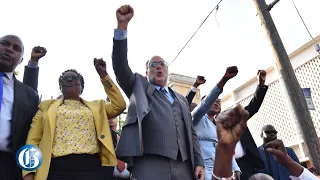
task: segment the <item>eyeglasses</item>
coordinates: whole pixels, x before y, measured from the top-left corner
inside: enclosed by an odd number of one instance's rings
[[[264,131],[266,134],[275,134],[279,133],[275,130],[268,130]]]
[[[163,67],[166,67],[168,63],[165,61],[162,61],[158,62],[152,62],[150,63],[150,67],[152,67],[153,68],[158,66],[159,65]]]
[[[66,75],[62,77],[62,81],[68,81],[69,80],[76,81],[80,80],[80,77],[75,75],[66,76]]]

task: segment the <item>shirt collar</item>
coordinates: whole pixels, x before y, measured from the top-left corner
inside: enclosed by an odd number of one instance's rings
[[[154,85],[155,88],[159,91],[161,89],[165,89],[167,93],[168,91],[169,93],[169,90],[167,86],[166,86],[162,88],[160,86]]]
[[[4,72],[4,73],[8,78],[8,79],[12,81],[13,79],[13,72]]]

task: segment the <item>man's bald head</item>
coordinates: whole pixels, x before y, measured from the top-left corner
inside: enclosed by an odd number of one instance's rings
[[[12,35],[7,35],[0,38],[0,72],[12,72],[15,70],[16,66],[22,62],[23,58],[24,48],[23,44],[21,40],[18,36]]]
[[[21,42],[19,43],[23,46],[21,47],[23,51],[24,53],[24,46],[22,41],[21,38],[15,35],[4,35],[6,36],[2,36],[0,39],[0,41],[3,39],[11,38],[17,40],[17,42]]]
[[[266,174],[260,173],[258,173],[253,175],[248,179],[251,180],[274,180],[272,177]]]

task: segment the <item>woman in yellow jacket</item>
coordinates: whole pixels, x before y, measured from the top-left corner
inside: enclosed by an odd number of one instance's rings
[[[57,100],[48,100],[40,103],[38,112],[33,119],[26,143],[39,147],[42,153],[42,164],[36,171],[32,172],[23,171],[24,180],[83,180],[101,180],[109,177],[103,177],[101,166],[117,166],[117,159],[115,154],[109,126],[108,119],[113,118],[119,115],[125,110],[126,106],[125,102],[119,90],[110,78],[106,70],[106,63],[101,59],[95,59],[94,64],[106,92],[111,102],[107,103],[103,100],[89,102],[79,98],[84,88],[84,81],[82,75],[74,70],[68,70],[62,73],[59,79],[60,90],[64,96]]]

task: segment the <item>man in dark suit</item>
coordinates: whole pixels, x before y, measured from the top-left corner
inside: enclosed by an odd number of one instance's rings
[[[237,145],[235,154],[236,160],[242,172],[241,179],[249,179],[250,176],[254,174],[256,169],[264,169],[264,164],[259,153],[258,149],[250,132],[248,128],[246,128]],[[256,114],[261,106],[262,103],[268,89],[268,86],[265,85],[266,75],[266,71],[262,70],[259,70],[257,76],[259,84],[257,88],[253,98],[250,102],[245,108],[249,113],[249,118]],[[187,99],[191,102],[195,95],[194,91],[190,90],[187,95]],[[217,112],[217,114],[219,113],[221,112]]]
[[[269,175],[275,179],[276,180],[291,180],[290,176],[295,174],[291,173],[289,169],[288,169],[280,163],[275,160],[274,156],[266,151],[266,150],[268,146],[266,145],[271,142],[275,142],[277,139],[277,134],[278,132],[273,125],[266,125],[262,127],[261,135],[260,135],[263,140],[263,145],[259,147],[258,148],[259,151],[265,166],[266,167],[259,172],[261,172]],[[288,147],[283,147],[292,160],[299,164],[300,164],[300,162],[297,156],[292,148]]]
[[[262,169],[264,168],[264,164],[259,153],[257,146],[255,143],[250,131],[248,127],[247,127],[244,132],[239,141],[236,147],[235,156],[242,173],[241,175],[241,179],[248,179],[255,173],[257,169]],[[249,113],[249,115],[248,119],[249,119],[258,112],[263,102],[265,96],[268,89],[268,86],[265,85],[266,75],[266,71],[262,70],[259,70],[257,74],[258,81],[259,83],[256,90],[253,98],[250,102],[245,108]]]
[[[120,140],[117,145],[116,152],[118,158],[123,160],[133,166],[130,169],[134,177],[139,180],[176,180],[181,179],[185,180],[204,179],[204,169],[198,139],[193,127],[191,117],[189,110],[189,104],[186,98],[171,89],[167,87],[168,69],[167,63],[159,56],[152,57],[146,64],[146,73],[147,79],[142,75],[133,73],[128,65],[127,54],[127,29],[128,23],[133,16],[134,12],[130,6],[126,5],[119,8],[117,12],[118,27],[115,31],[113,51],[113,68],[119,84],[126,94],[130,99],[127,118],[123,126]],[[128,157],[132,157],[132,162],[128,162]]]
[[[13,73],[18,64],[22,62],[24,50],[23,44],[19,37],[12,35],[8,35],[0,38],[0,96],[1,103],[0,124],[0,174],[1,180],[22,180],[22,174],[20,169],[16,163],[15,158],[16,153],[25,143],[32,119],[38,109],[39,97],[35,90],[19,81],[15,77]]]

